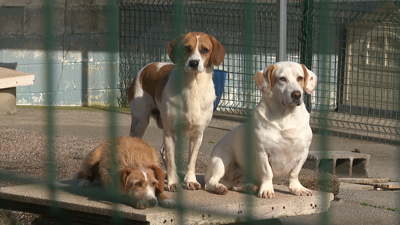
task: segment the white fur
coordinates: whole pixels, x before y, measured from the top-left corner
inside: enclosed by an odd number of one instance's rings
[[[245,174],[258,186],[258,197],[263,198],[271,198],[275,196],[272,181],[289,175],[289,190],[296,195],[312,195],[311,191],[303,187],[298,180],[298,175],[307,157],[312,137],[312,133],[309,123],[309,115],[303,102],[303,93],[296,77],[306,77],[300,64],[292,62],[281,62],[276,64],[277,83],[272,88],[266,76],[267,70],[262,71],[265,79],[263,84],[258,84],[259,88],[263,91],[263,95],[259,103],[254,110],[252,120],[239,126],[231,131],[214,147],[205,176],[206,190],[226,194],[228,189],[240,191],[257,190],[250,184],[246,183]],[[300,102],[291,97],[292,92],[300,90],[301,94]],[[247,148],[245,137],[251,137],[252,149]],[[317,81],[315,73],[313,73],[315,83],[312,84],[314,90]],[[247,171],[246,162],[250,162],[251,171]],[[252,127],[250,135],[246,135],[249,127]],[[286,82],[278,79],[285,76]]]
[[[182,130],[185,137],[189,138],[189,159],[184,182],[189,189],[197,189],[201,187],[200,183],[196,181],[195,170],[195,165],[199,149],[202,142],[204,129],[208,126],[213,114],[213,102],[216,96],[212,78],[213,74],[213,66],[206,68],[205,61],[199,51],[199,39],[200,35],[196,35],[197,42],[195,51],[186,59],[184,66],[183,77],[177,69],[173,70],[169,76],[167,83],[163,90],[161,100],[156,98],[156,105],[160,113],[162,120],[162,125],[158,126],[163,128],[164,143],[164,147],[166,155],[166,166],[168,178],[168,189],[173,191],[180,188],[179,180],[175,160],[175,143],[177,134],[177,129]],[[137,82],[135,95],[133,99],[130,103],[130,107],[132,118],[132,126],[130,135],[135,136],[142,137],[148,124],[151,110],[155,107],[150,95],[144,92],[139,82],[141,72],[139,72]],[[190,68],[190,60],[200,60],[197,69]],[[183,90],[178,94],[176,94],[177,83],[182,82]],[[157,68],[160,69],[166,63],[158,63]]]

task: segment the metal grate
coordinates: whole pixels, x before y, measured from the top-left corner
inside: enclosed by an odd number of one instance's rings
[[[325,123],[331,134],[355,138],[389,142],[395,141],[398,135],[399,79],[399,55],[400,49],[399,34],[399,1],[338,1],[328,5],[328,9],[323,8],[324,3],[307,0],[288,2],[287,9],[287,59],[301,63],[316,72],[321,78],[317,90],[312,96],[307,96],[306,101],[312,117],[311,124],[317,132],[320,124]],[[227,72],[223,93],[217,108],[217,113],[241,115],[247,115],[259,100],[260,93],[253,83],[252,74],[276,62],[276,1],[256,1],[251,8],[255,23],[252,40],[254,52],[250,57],[253,72],[246,73],[246,56],[244,32],[244,18],[246,11],[243,1],[187,1],[183,10],[186,26],[182,28],[184,32],[199,31],[215,36],[223,45],[227,53],[223,64],[216,68]],[[150,62],[169,61],[166,49],[168,42],[173,39],[172,6],[170,1],[135,1],[124,0],[120,1],[121,28],[120,105],[124,107],[128,105],[126,94],[132,79],[141,68]],[[323,103],[327,105],[327,121],[321,121],[319,117]],[[321,24],[320,17],[323,10],[328,12],[329,24]],[[321,40],[325,34],[328,40]]]

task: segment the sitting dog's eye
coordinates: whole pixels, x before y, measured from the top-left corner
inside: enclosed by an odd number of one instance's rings
[[[156,186],[156,182],[153,182],[152,185],[153,187]]]
[[[297,81],[302,81],[303,79],[303,77],[299,77],[298,76]]]
[[[203,50],[202,48],[200,52],[203,54],[205,54],[209,52],[210,51],[206,48],[203,48]]]
[[[284,82],[288,81],[287,80],[285,77],[281,77],[278,79]]]
[[[140,182],[138,182],[134,184],[138,187],[142,187],[142,183]]]

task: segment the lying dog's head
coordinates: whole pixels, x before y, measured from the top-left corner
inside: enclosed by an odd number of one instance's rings
[[[213,65],[217,66],[221,64],[225,56],[225,52],[223,46],[213,37],[207,34],[198,32],[190,32],[175,39],[171,41],[167,47],[169,56],[172,61],[176,64],[183,65],[186,72],[192,72],[199,73],[203,72],[205,68],[211,67]]]
[[[301,105],[303,101],[303,89],[310,94],[315,90],[317,83],[317,78],[316,74],[306,68],[304,65],[293,62],[279,62],[274,64],[255,74],[254,79],[257,86],[264,94],[272,95],[279,99],[283,105]]]
[[[157,201],[156,194],[162,192],[164,188],[164,182],[165,174],[162,170],[155,166],[152,166],[148,168],[140,168],[138,167],[126,169],[122,169],[119,173],[119,182],[120,192],[126,197],[125,201],[129,204],[138,209],[143,209],[157,205]]]

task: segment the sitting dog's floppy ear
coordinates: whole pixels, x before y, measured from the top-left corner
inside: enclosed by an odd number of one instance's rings
[[[158,185],[156,189],[156,194],[162,193],[164,190],[164,184],[165,174],[159,167],[155,166],[151,166],[150,169],[152,169],[154,172],[156,180],[158,180]]]
[[[213,65],[218,66],[223,62],[225,55],[225,51],[221,43],[214,38],[213,36],[209,36],[212,43],[213,44],[213,48],[211,56],[211,61]]]
[[[305,78],[305,81],[304,88],[307,93],[310,94],[315,90],[317,83],[318,79],[315,73],[310,70],[308,70],[304,65],[300,65],[302,66]]]
[[[180,35],[180,36],[174,39],[168,44],[167,49],[169,57],[173,63],[177,64],[178,63],[177,61],[179,57],[184,57],[182,49],[179,49],[179,45],[184,36],[185,35]],[[180,54],[182,55],[177,55]]]
[[[129,175],[130,175],[131,171],[131,170],[124,169],[124,170],[119,171],[119,180],[118,182],[120,193],[123,194],[126,192],[126,180]]]
[[[275,65],[271,65],[263,70],[256,73],[253,78],[258,88],[265,94],[274,86],[276,82],[273,82],[272,75],[273,77],[273,71],[274,71],[276,67]]]

